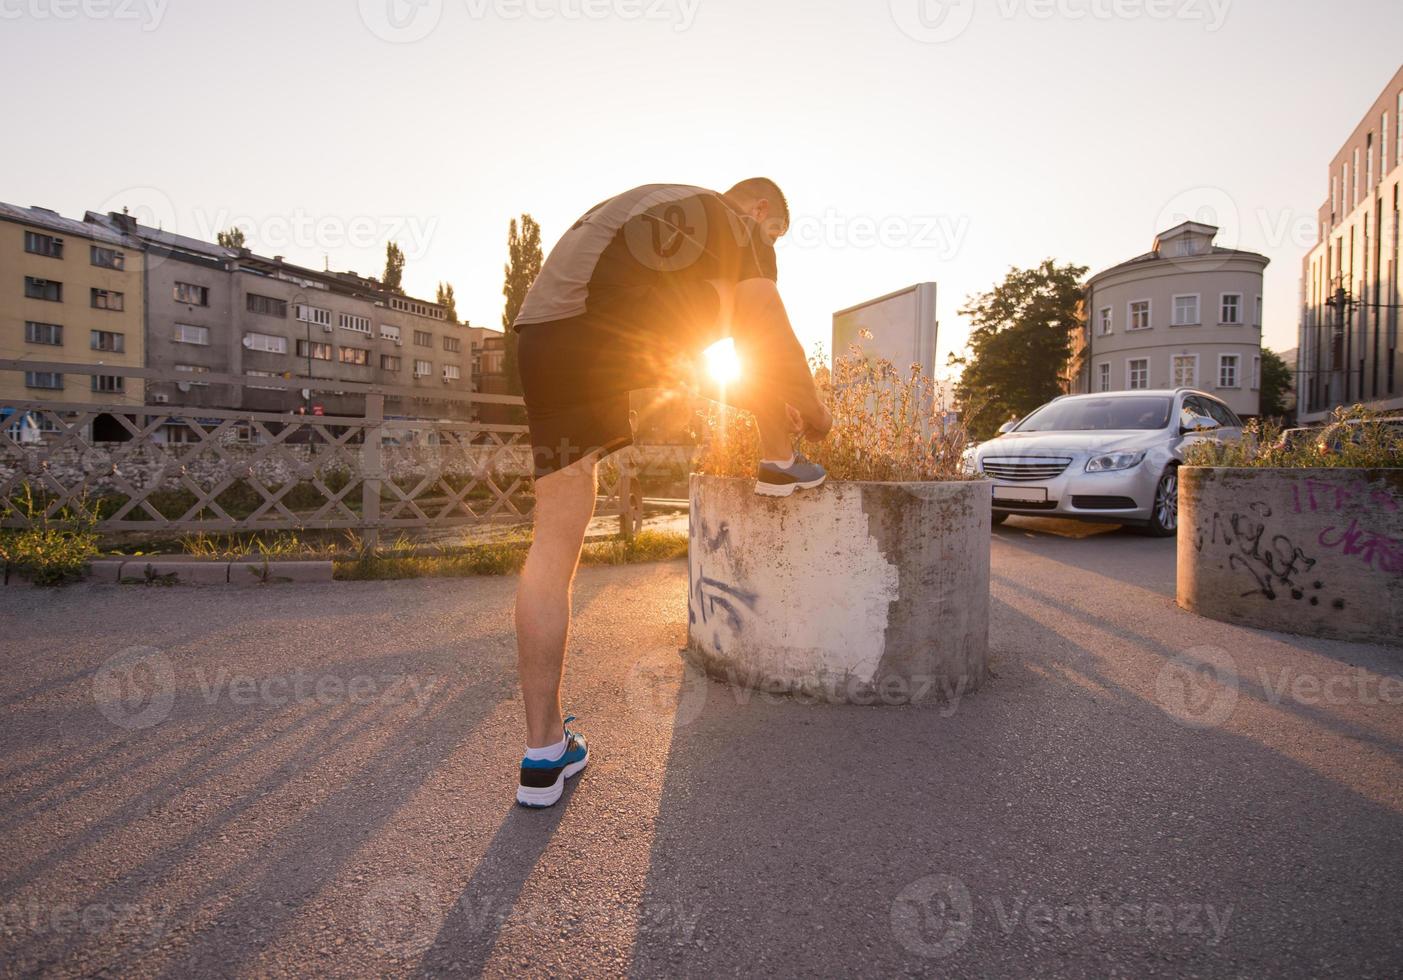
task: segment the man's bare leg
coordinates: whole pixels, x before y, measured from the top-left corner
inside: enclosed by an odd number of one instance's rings
[[[536,500],[533,543],[519,581],[515,612],[518,647],[519,678],[525,705],[528,748],[541,748],[555,744],[564,737],[560,693],[571,612],[571,590],[587,526],[594,513],[597,488],[597,453],[535,481]]]

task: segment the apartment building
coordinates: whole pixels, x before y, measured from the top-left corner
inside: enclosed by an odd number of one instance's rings
[[[359,415],[364,409],[364,395],[260,386],[259,378],[307,378],[318,382],[342,381],[422,389],[423,395],[388,395],[385,413],[398,417],[468,418],[470,405],[443,399],[444,392],[472,390],[472,327],[449,320],[446,310],[435,303],[388,292],[375,280],[349,273],[299,267],[279,256],[269,258],[138,225],[124,214],[89,215],[87,221],[106,225],[141,242],[147,251],[147,349],[149,366],[189,376],[189,381],[151,384],[150,403],[277,413]],[[210,383],[200,379],[205,374],[242,376],[243,385]]]
[[[1398,343],[1400,291],[1400,186],[1403,176],[1403,66],[1366,112],[1330,163],[1328,196],[1319,212],[1320,239],[1303,261],[1297,373],[1297,414],[1302,421],[1321,421],[1337,406],[1364,403],[1381,410],[1403,409],[1403,370]]]
[[[1241,416],[1259,415],[1263,276],[1270,259],[1257,253],[1215,246],[1218,227],[1190,221],[1158,234],[1150,252],[1093,275],[1087,284],[1084,305],[1086,319],[1080,341],[1075,344],[1075,390],[1082,392],[1118,391],[1151,388],[1195,387],[1216,394]]]
[[[50,363],[139,367],[144,363],[144,256],[140,243],[107,227],[65,218],[50,209],[0,204],[0,358]],[[39,400],[77,404],[142,404],[146,393],[142,381],[113,375],[68,373],[38,368],[28,372],[0,372],[0,400]]]

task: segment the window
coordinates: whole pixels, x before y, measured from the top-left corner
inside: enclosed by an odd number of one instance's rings
[[[26,321],[25,328],[25,339],[27,343],[55,346],[62,346],[62,337],[63,329],[62,325],[30,321]]]
[[[185,343],[205,346],[209,344],[209,329],[205,327],[182,324],[176,324],[173,339],[174,343]]]
[[[296,319],[300,321],[326,327],[330,327],[332,314],[331,310],[302,304],[296,304],[294,310]]]
[[[1352,187],[1352,208],[1358,205],[1360,197],[1360,174],[1361,168],[1360,163],[1361,149],[1356,146],[1353,155],[1353,168],[1352,172],[1353,176]]]
[[[1252,390],[1258,390],[1260,387],[1261,361],[1261,356],[1254,356],[1252,366],[1251,383],[1250,385]]]
[[[1141,300],[1129,303],[1129,330],[1136,330],[1149,329],[1151,325],[1151,300]]]
[[[1127,389],[1132,390],[1145,389],[1149,387],[1148,381],[1149,373],[1149,362],[1147,358],[1129,359],[1127,365]]]
[[[1175,254],[1178,256],[1191,256],[1196,254],[1200,251],[1198,241],[1194,236],[1187,236],[1180,239],[1176,244]]]
[[[90,261],[93,266],[118,270],[123,270],[125,266],[125,256],[121,251],[94,245],[90,249]]]
[[[349,330],[368,335],[371,333],[371,320],[366,317],[342,312],[339,316],[339,326],[343,329]]]
[[[1172,384],[1174,388],[1187,387],[1195,387],[1197,383],[1197,374],[1198,356],[1194,354],[1179,354],[1172,357]]]
[[[1107,363],[1098,364],[1099,380],[1099,391],[1103,392],[1107,392],[1111,390],[1111,365]]]
[[[1176,295],[1173,300],[1173,313],[1172,326],[1200,325],[1200,295]]]
[[[245,373],[246,377],[255,378],[277,378],[282,376],[277,373],[269,371],[257,370],[247,370]],[[250,383],[248,387],[260,390],[269,390],[280,391],[285,389],[273,386],[261,385]]]
[[[398,326],[385,324],[381,324],[379,329],[380,339],[392,341],[398,344],[401,342],[401,332]]]
[[[125,393],[125,378],[120,376],[102,375],[93,375],[91,379],[91,391],[102,393]]]
[[[332,360],[333,351],[331,343],[310,342],[298,339],[296,349],[297,357],[328,361]]]
[[[1255,311],[1254,326],[1261,327],[1263,322],[1263,298],[1257,295],[1255,303]]]
[[[1238,325],[1242,323],[1241,316],[1242,294],[1222,294],[1220,308],[1220,324]]]
[[[286,354],[288,350],[287,338],[255,332],[249,332],[244,335],[244,347],[249,350],[278,354]]]
[[[187,364],[175,364],[173,369],[177,372],[197,374],[206,374],[210,373],[210,368],[206,366],[193,365]],[[192,381],[187,384],[196,385],[207,385],[209,382],[199,381]]]
[[[1389,172],[1388,159],[1390,114],[1386,109],[1381,117],[1380,162],[1380,175],[1381,179]]]
[[[1104,307],[1100,310],[1099,317],[1099,331],[1100,335],[1108,335],[1112,333],[1113,329],[1113,311],[1111,307]]]
[[[209,306],[209,291],[207,287],[181,282],[175,282],[173,290],[174,301],[188,305]]]
[[[1226,405],[1215,399],[1208,398],[1202,400],[1212,418],[1222,426],[1230,428],[1242,428],[1242,422]]]
[[[1403,92],[1400,92],[1397,102],[1397,109],[1395,131],[1395,165],[1403,164]]]
[[[432,347],[432,334],[429,332],[416,330],[414,333],[414,342],[416,346],[427,347]]]
[[[1366,193],[1371,193],[1375,185],[1374,178],[1374,137],[1373,133],[1368,133],[1366,140],[1366,145],[1365,149],[1366,159],[1366,178],[1365,185]]]
[[[451,364],[443,367],[443,379],[446,381],[455,381],[461,379],[460,366]]]
[[[61,259],[63,255],[63,239],[45,234],[29,231],[24,231],[25,251],[32,254]]]
[[[55,302],[62,302],[62,283],[44,279],[26,276],[25,281],[25,296],[29,298]]]
[[[402,367],[402,360],[400,356],[382,354],[380,357],[380,366],[381,370],[389,372],[399,372]]]
[[[1219,371],[1218,388],[1239,388],[1239,370],[1240,356],[1225,354],[1219,356]]]
[[[91,330],[91,350],[98,351],[120,353],[125,353],[124,334],[110,331]]]
[[[124,293],[94,288],[90,292],[92,308],[113,311],[124,311]]]
[[[453,353],[457,353],[461,352],[461,339],[456,337],[443,336],[443,348],[445,352]]]
[[[431,375],[433,371],[433,366],[431,362],[426,360],[416,360],[414,364],[414,378],[425,377]]]
[[[341,363],[347,364],[363,366],[369,364],[369,351],[364,349],[352,347],[341,347],[339,351],[339,359]]]
[[[62,389],[64,384],[63,374],[54,372],[25,372],[25,386],[29,388],[46,389],[52,390],[57,389]]]
[[[253,293],[249,293],[246,298],[246,309],[255,314],[286,318],[288,313],[288,305],[285,301],[274,298]]]

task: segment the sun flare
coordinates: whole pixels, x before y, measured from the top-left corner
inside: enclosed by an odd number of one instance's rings
[[[738,380],[741,374],[741,364],[732,338],[726,337],[711,346],[704,351],[707,372],[712,380],[722,385],[729,385]]]

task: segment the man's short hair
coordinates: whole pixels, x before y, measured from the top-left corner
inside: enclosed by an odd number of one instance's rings
[[[754,200],[765,199],[770,201],[774,215],[781,218],[787,227],[790,222],[790,213],[787,199],[778,184],[771,179],[763,177],[755,177],[741,181],[728,190],[726,195],[740,199]]]

